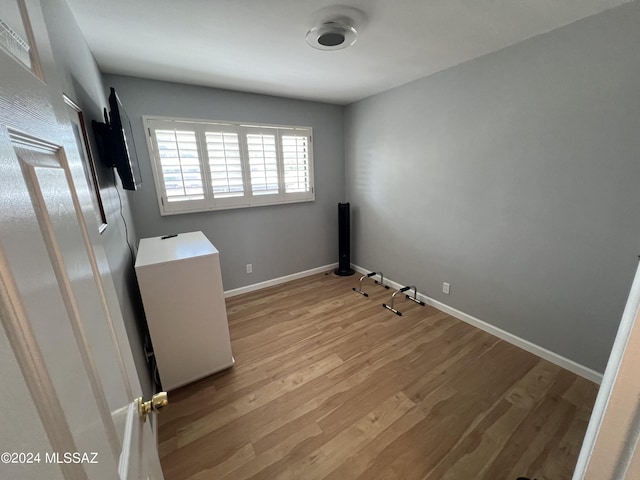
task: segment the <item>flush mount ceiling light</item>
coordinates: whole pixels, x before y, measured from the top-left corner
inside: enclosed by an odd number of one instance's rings
[[[352,45],[356,42],[358,32],[357,28],[363,23],[364,15],[361,11],[350,7],[338,6],[334,6],[319,10],[314,15],[313,27],[306,33],[306,41],[312,47],[321,50],[337,50],[346,48]]]
[[[357,38],[357,31],[355,27],[343,21],[337,20],[325,22],[310,29],[306,36],[306,41],[312,47],[321,50],[336,50],[343,49],[354,44]]]

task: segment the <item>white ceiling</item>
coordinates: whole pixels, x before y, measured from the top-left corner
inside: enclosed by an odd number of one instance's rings
[[[347,104],[505,47],[633,0],[337,0],[77,0],[67,0],[102,71],[112,73],[342,104]],[[344,50],[322,51],[312,49],[305,41],[305,35],[313,25],[316,11],[337,4],[361,9],[366,18],[358,27],[359,34],[356,44]]]

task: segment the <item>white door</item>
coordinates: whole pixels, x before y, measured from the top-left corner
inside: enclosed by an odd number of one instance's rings
[[[134,399],[141,394],[112,281],[100,241],[92,203],[73,131],[67,116],[39,3],[35,0],[0,0],[0,149],[0,407],[0,479],[114,479],[163,478],[149,422],[141,422]]]

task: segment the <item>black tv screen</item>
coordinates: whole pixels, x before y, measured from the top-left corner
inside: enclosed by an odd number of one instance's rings
[[[120,101],[114,88],[110,87],[109,105],[110,109],[109,116],[113,147],[113,151],[115,155],[115,165],[122,182],[123,188],[129,190],[136,190],[142,183],[137,155],[134,142],[132,129],[130,121]]]
[[[137,155],[133,137],[131,123],[113,87],[111,87],[109,98],[109,112],[105,111],[105,123],[92,121],[101,160],[109,167],[115,167],[121,180],[123,188],[129,190],[137,190],[142,183]]]

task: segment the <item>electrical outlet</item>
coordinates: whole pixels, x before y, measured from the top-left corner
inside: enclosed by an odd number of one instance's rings
[[[247,274],[251,274],[252,272],[252,264],[246,264],[246,272]]]
[[[442,287],[442,291],[443,293],[448,295],[450,292],[450,284],[446,282],[443,282]]]

